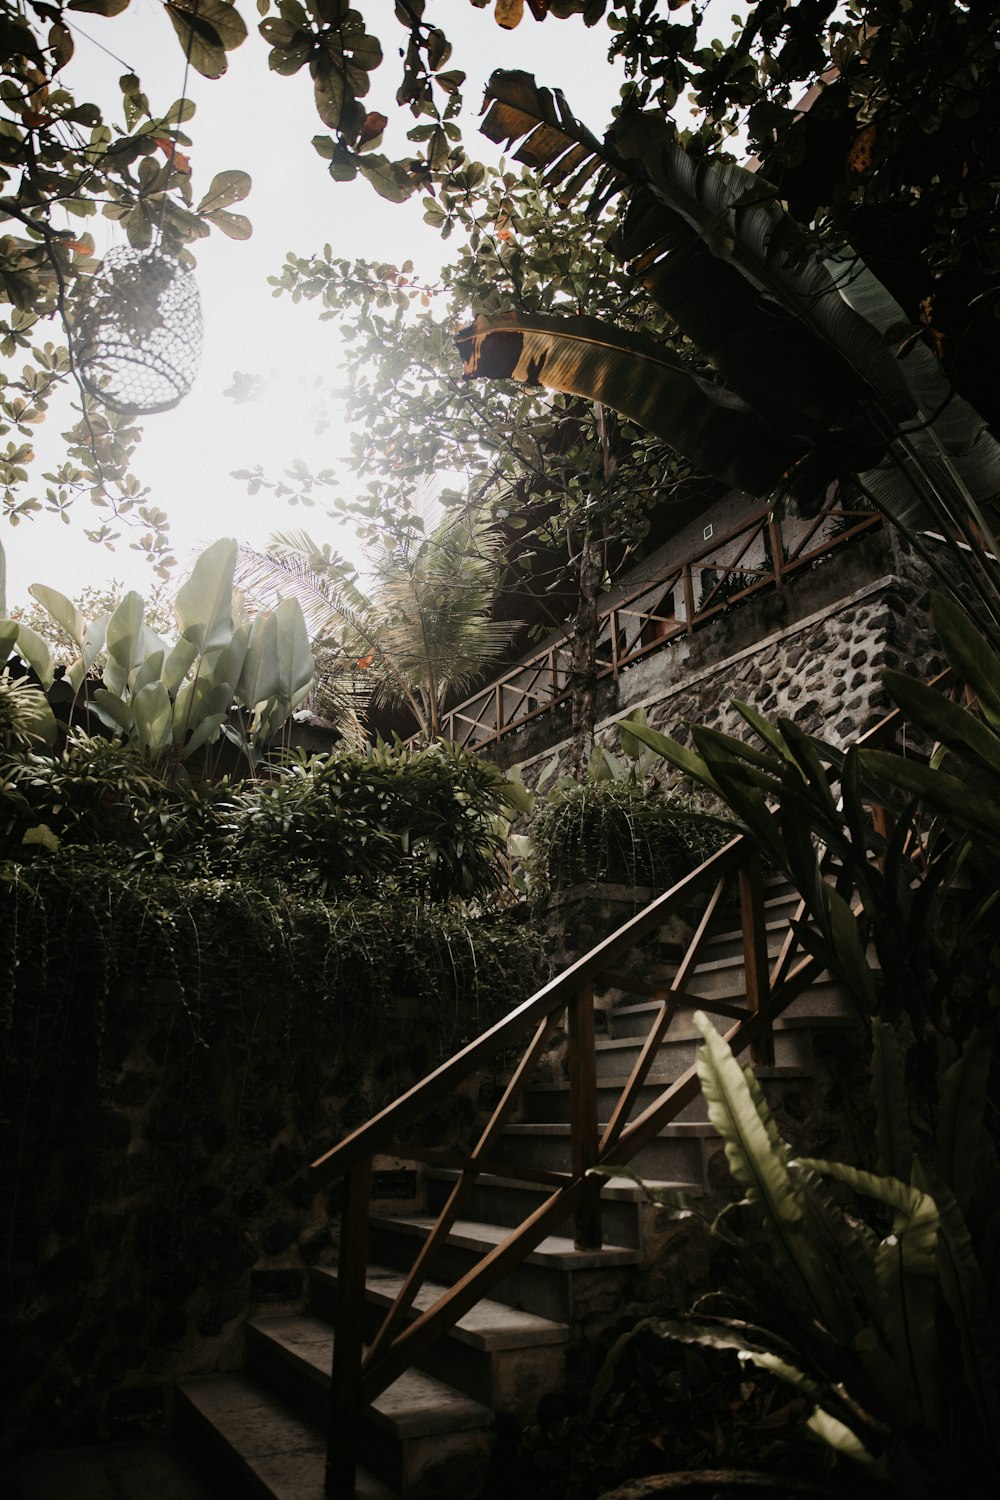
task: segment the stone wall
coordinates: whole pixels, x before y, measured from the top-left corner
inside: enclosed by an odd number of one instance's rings
[[[881,682],[881,670],[891,666],[929,677],[944,667],[930,623],[931,582],[925,568],[896,534],[884,531],[867,536],[808,571],[789,578],[784,588],[753,598],[622,671],[617,680],[606,680],[600,688],[597,739],[617,749],[616,722],[629,710],[642,706],[653,726],[683,741],[689,721],[747,738],[749,729],[730,703],[735,698],[748,703],[769,717],[788,716],[804,729],[842,746],[877,722],[891,706]],[[563,707],[500,742],[504,765],[519,764],[529,785],[556,750],[568,747],[568,708]]]
[[[287,1000],[256,973],[208,974],[196,1005],[169,975],[142,964],[132,980],[107,986],[97,945],[84,939],[58,947],[59,913],[51,913],[49,983],[28,984],[0,1006],[5,1035],[0,1067],[0,1171],[5,1269],[0,1321],[3,1417],[0,1450],[45,1448],[167,1428],[170,1421],[170,1388],[180,1376],[241,1367],[245,1319],[258,1311],[301,1311],[309,1265],[333,1261],[339,1222],[339,1184],[318,1180],[308,1164],[494,1020],[519,993],[516,981],[489,997],[448,991],[447,976],[440,978],[441,1014],[412,995],[390,1000],[388,1015],[373,1001],[338,1007],[335,995],[288,984]],[[478,1107],[472,1083],[419,1125],[420,1139],[460,1145]],[[375,1161],[375,1207],[414,1200],[420,1184],[411,1166],[387,1159]],[[525,949],[520,961],[526,983],[534,962]],[[485,966],[489,940],[475,948]]]

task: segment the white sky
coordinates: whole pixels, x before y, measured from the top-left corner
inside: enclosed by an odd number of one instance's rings
[[[267,493],[251,498],[230,471],[259,464],[275,476],[299,456],[314,468],[328,466],[349,445],[334,420],[322,437],[315,436],[316,382],[335,379],[340,337],[334,322],[320,323],[318,304],[273,297],[266,278],[279,271],[287,251],[309,256],[329,243],[335,255],[399,263],[408,258],[429,279],[449,257],[450,245],[423,223],[420,196],[403,205],[387,204],[365,182],[334,183],[310,140],[325,129],[315,111],[307,70],[287,79],[270,73],[254,5],[239,3],[251,35],[230,57],[227,76],[213,83],[191,73],[187,89],[198,110],[188,126],[195,202],[219,170],[242,167],[255,181],[250,198],[234,207],[253,221],[253,239],[235,243],[216,231],[195,246],[206,339],[195,389],[174,411],[147,418],[133,469],[151,489],[150,502],[169,513],[179,583],[200,549],[225,534],[262,546],[273,531],[302,525],[346,551],[350,534],[326,518],[321,508],[293,510]],[[520,28],[509,34],[463,0],[430,0],[427,19],[438,19],[456,46],[448,65],[467,71],[465,132],[469,153],[485,159],[490,145],[474,132],[482,84],[495,67],[525,68],[547,85],[563,88],[574,111],[600,135],[608,123],[620,82],[605,60],[609,34],[603,24],[588,31],[577,18],[536,24],[527,12]],[[155,581],[125,532],[113,555],[87,541],[82,531],[99,517],[86,501],[77,501],[68,526],[47,515],[2,528],[8,568],[8,604],[25,603],[28,584],[41,581],[72,596],[88,584],[118,578],[143,592]],[[154,111],[164,110],[182,93],[183,53],[159,0],[133,0],[128,11],[112,20],[81,12],[72,22],[138,73]],[[68,79],[78,98],[99,100],[109,120],[121,122],[118,76],[126,70],[80,34]],[[394,51],[405,34],[390,15],[391,0],[361,0],[369,25],[384,7],[386,56],[365,103],[394,119],[398,63]],[[222,395],[237,370],[268,377],[268,399],[239,405]],[[120,238],[116,225],[96,216],[82,222],[95,236],[99,255]],[[41,467],[32,471],[28,493],[44,495]],[[58,419],[53,409],[44,427],[55,433]]]

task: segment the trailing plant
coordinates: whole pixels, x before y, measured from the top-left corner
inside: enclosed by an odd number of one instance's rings
[[[892,1026],[876,1023],[873,1071],[878,1156],[872,1171],[834,1162],[798,1158],[778,1133],[752,1069],[742,1068],[705,1015],[695,1015],[705,1040],[696,1062],[711,1122],[722,1135],[731,1172],[745,1195],[740,1211],[721,1215],[713,1227],[733,1246],[756,1294],[743,1319],[713,1315],[705,1308],[689,1320],[652,1319],[638,1325],[668,1339],[734,1352],[744,1364],[773,1374],[810,1400],[809,1425],[820,1439],[908,1497],[952,1492],[983,1498],[993,1493],[1000,1454],[1000,1342],[993,1308],[996,1196],[1000,1167],[985,1119],[990,1054],[981,1037],[972,1038],[941,1078],[942,1111],[922,1143],[910,1136],[898,1039]]]
[[[711,815],[705,797],[686,791],[680,783],[664,786],[649,780],[661,759],[629,733],[629,725],[647,726],[645,711],[635,709],[621,725],[622,757],[601,746],[594,747],[582,778],[557,774],[561,757],[557,753],[543,770],[536,784],[532,816],[527,832],[511,838],[512,853],[523,859],[532,898],[543,901],[553,892],[584,883],[608,882],[668,889],[723,843],[726,834]]]

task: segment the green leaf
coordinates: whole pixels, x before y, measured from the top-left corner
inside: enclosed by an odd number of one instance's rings
[[[941,1286],[958,1329],[966,1387],[978,1412],[983,1441],[991,1448],[993,1466],[1000,1460],[1000,1365],[994,1333],[994,1316],[982,1271],[976,1257],[968,1227],[954,1194],[942,1179],[925,1171],[918,1159],[914,1169],[914,1184],[933,1197],[940,1216],[940,1232],[938,1242],[938,1264]]]
[[[242,670],[233,695],[237,700],[251,710],[276,695],[279,681],[277,626],[273,612],[265,611],[254,616]]]
[[[935,739],[964,755],[970,755],[992,771],[1000,774],[1000,736],[967,709],[954,702],[947,696],[901,672],[886,670],[882,675],[885,686],[893,700],[909,719],[928,731]]]
[[[876,1018],[872,1022],[873,1059],[872,1064],[872,1089],[876,1110],[877,1174],[884,1176],[893,1176],[905,1182],[910,1180],[913,1155],[913,1145],[908,1114],[903,1059],[895,1029],[891,1024]]]
[[[17,651],[35,672],[43,689],[48,689],[53,684],[55,668],[49,647],[43,637],[23,622],[19,622],[17,636]]]
[[[252,187],[252,180],[247,172],[239,170],[229,170],[218,173],[214,176],[208,190],[197,206],[196,213],[210,215],[246,198]]]
[[[844,1325],[843,1311],[838,1304],[836,1287],[831,1286],[809,1229],[806,1200],[802,1189],[789,1169],[789,1152],[774,1123],[755,1077],[740,1067],[730,1049],[703,1012],[695,1012],[694,1021],[705,1040],[697,1055],[697,1068],[711,1123],[723,1138],[731,1172],[746,1193],[748,1200],[761,1206],[770,1235],[788,1281],[789,1291],[834,1335]]]
[[[27,591],[36,599],[83,653],[86,622],[82,614],[75,604],[59,591],[40,584],[31,584]]]
[[[128,690],[131,676],[141,663],[144,653],[144,604],[140,595],[133,590],[126,594],[108,620],[105,642],[108,657],[104,671],[104,682],[112,693],[122,695]]]
[[[618,411],[663,440],[702,469],[730,485],[764,495],[783,477],[788,461],[787,443],[777,440],[742,398],[696,375],[670,349],[648,338],[587,317],[553,317],[507,313],[483,317],[455,335],[466,378],[509,379],[595,400]]]
[[[89,699],[89,705],[108,728],[121,730],[128,734],[133,726],[133,713],[130,705],[124,698],[104,688],[97,688]]]
[[[203,76],[212,79],[221,77],[227,69],[226,52],[234,49],[245,40],[247,33],[245,24],[235,6],[223,0],[166,0],[165,8],[191,66]]]
[[[391,202],[400,203],[407,200],[413,193],[416,182],[400,163],[392,161],[380,154],[358,155],[356,163],[358,169],[381,197]]]
[[[1000,806],[972,790],[967,781],[942,770],[928,767],[888,752],[866,750],[859,752],[865,769],[873,776],[909,792],[921,799],[933,810],[976,832],[1000,838]]]
[[[996,654],[961,606],[943,594],[935,593],[932,602],[932,616],[935,628],[942,641],[947,658],[961,680],[973,688],[987,717],[994,728],[1000,729],[1000,662]]]
[[[172,705],[166,686],[162,681],[156,680],[147,683],[133,695],[131,703],[134,724],[133,735],[143,752],[154,759],[169,748],[172,740]]]
[[[984,1142],[989,1080],[993,1056],[993,1044],[984,1032],[976,1029],[966,1041],[961,1055],[944,1073],[941,1080],[937,1128],[936,1172],[953,1193],[960,1211],[965,1212],[973,1195]]]
[[[175,611],[183,636],[193,642],[201,653],[226,644],[232,635],[233,586],[237,544],[233,539],[220,539],[203,552],[197,561],[188,580],[181,587],[175,601]]]

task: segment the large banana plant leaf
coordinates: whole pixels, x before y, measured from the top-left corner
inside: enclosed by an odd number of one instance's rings
[[[617,193],[627,197],[626,213],[610,245],[769,433],[772,449],[784,443],[783,488],[809,506],[833,478],[852,477],[881,513],[911,536],[930,530],[967,545],[950,551],[1000,639],[1000,574],[983,504],[1000,492],[1000,450],[977,413],[950,391],[917,331],[896,351],[906,321],[893,299],[854,255],[826,263],[809,246],[768,183],[740,166],[689,156],[662,118],[624,113],[601,144],[575,119],[559,92],[540,89],[528,74],[498,72],[490,79],[484,133],[497,142],[521,142],[516,158],[544,171],[546,184],[569,192],[596,173],[595,211]],[[661,427],[651,427],[696,464],[723,478],[703,444],[677,444]],[[934,553],[921,541],[916,543],[952,587]],[[606,380],[604,400],[617,410],[614,386]],[[739,486],[768,494],[768,488],[735,480]]]
[[[614,409],[657,436],[698,466],[734,487],[764,494],[773,488],[801,450],[785,435],[769,428],[738,395],[695,374],[667,348],[656,341],[586,317],[557,317],[508,313],[479,318],[456,336],[466,378],[510,379],[596,400]]]

